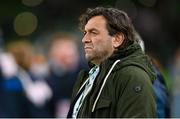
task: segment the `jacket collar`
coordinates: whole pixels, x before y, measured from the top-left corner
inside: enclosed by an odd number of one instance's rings
[[[117,59],[122,59],[129,56],[134,54],[135,52],[140,51],[141,51],[141,48],[138,43],[135,42],[133,43],[128,46],[124,48],[121,48],[117,50],[115,50],[113,54],[107,59],[112,60],[113,60],[113,61]]]
[[[112,65],[114,62],[115,61],[119,59],[123,61],[124,60],[129,57],[137,56],[137,54],[141,53],[139,54],[143,53],[139,44],[135,42],[134,42],[125,48],[120,48],[114,51],[114,53],[108,58],[104,61],[102,62],[100,66],[103,65],[103,66],[108,64]]]

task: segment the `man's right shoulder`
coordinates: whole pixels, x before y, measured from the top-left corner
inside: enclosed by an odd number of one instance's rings
[[[88,71],[86,70],[81,70],[78,75],[76,82],[81,83],[79,84],[83,84],[83,83],[86,79],[86,78],[88,75]]]
[[[75,94],[76,96],[76,94],[79,90],[81,86],[84,82],[85,81],[87,76],[88,76],[88,71],[86,70],[81,70],[78,75],[76,79],[76,81],[73,88],[73,96]]]

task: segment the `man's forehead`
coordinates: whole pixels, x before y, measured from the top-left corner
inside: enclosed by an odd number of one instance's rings
[[[85,26],[85,30],[94,29],[99,29],[99,27],[104,27],[106,25],[106,21],[104,17],[102,16],[95,16],[90,19],[89,20]]]

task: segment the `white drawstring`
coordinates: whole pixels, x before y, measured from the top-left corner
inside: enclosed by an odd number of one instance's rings
[[[78,94],[85,85],[87,83],[88,79],[83,83],[83,84],[78,91],[79,92],[75,95],[79,95]]]
[[[115,66],[119,61],[120,63],[120,60],[116,60],[109,71],[104,80],[100,90],[96,99],[93,106],[92,111],[93,113],[95,108],[95,107],[99,98],[103,88],[104,88],[105,82],[106,84],[107,79]]]

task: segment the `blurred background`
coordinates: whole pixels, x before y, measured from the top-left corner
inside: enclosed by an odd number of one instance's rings
[[[84,68],[88,68],[84,59],[81,41],[82,35],[78,27],[78,19],[81,14],[85,12],[87,8],[91,8],[99,6],[111,6],[126,11],[131,18],[134,25],[144,42],[145,46],[145,50],[153,60],[159,69],[165,80],[168,90],[170,99],[171,115],[173,117],[180,117],[180,57],[180,0],[0,0],[0,63],[2,77],[0,81],[1,86],[0,111],[0,117],[65,117],[69,106],[69,99],[77,72]]]

